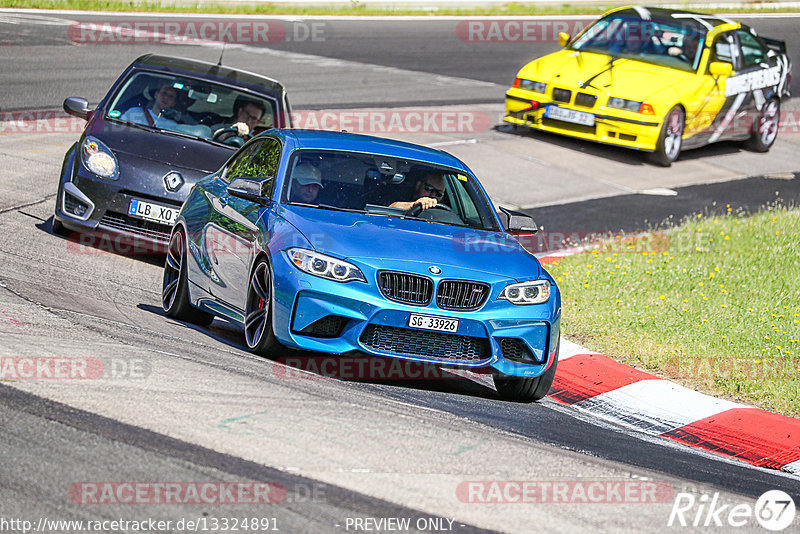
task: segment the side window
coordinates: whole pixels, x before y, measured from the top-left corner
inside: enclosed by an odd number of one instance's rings
[[[748,32],[739,30],[737,34],[741,51],[742,63],[743,68],[756,66],[767,61],[766,53],[765,52],[757,38]]]
[[[281,144],[277,139],[271,138],[266,138],[247,165],[246,170],[246,175],[254,177],[276,177],[281,154]],[[272,180],[269,195],[270,197],[276,180]]]
[[[473,201],[465,187],[453,176],[449,176],[447,180],[447,190],[453,194],[455,206],[450,206],[462,213],[459,213],[465,221],[466,219],[473,224],[480,223],[480,217]]]
[[[231,159],[228,163],[222,177],[223,180],[229,183],[236,178],[247,176],[247,168],[251,158],[256,150],[260,147],[262,143],[257,141],[246,146]]]
[[[735,70],[739,68],[737,59],[738,51],[734,43],[732,34],[728,33],[725,33],[718,36],[715,41],[713,47],[710,62],[719,61],[732,63]]]

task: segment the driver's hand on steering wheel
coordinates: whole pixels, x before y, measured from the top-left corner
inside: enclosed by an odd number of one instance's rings
[[[250,130],[249,126],[246,123],[242,122],[236,122],[232,127],[237,129],[238,136],[240,137],[244,137],[250,134]]]
[[[421,206],[422,210],[426,210],[432,208],[437,205],[438,202],[437,199],[429,197],[420,197],[412,206],[412,208],[417,205]]]

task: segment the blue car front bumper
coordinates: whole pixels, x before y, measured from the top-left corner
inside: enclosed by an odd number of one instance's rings
[[[485,280],[492,288],[484,305],[475,311],[455,311],[438,308],[435,297],[426,307],[394,302],[384,297],[377,286],[377,270],[368,264],[355,262],[369,281],[341,283],[306,274],[294,267],[282,251],[274,254],[272,259],[274,294],[273,329],[278,340],[285,345],[301,349],[338,354],[359,351],[372,355],[399,358],[413,361],[469,368],[491,367],[506,375],[534,377],[543,374],[556,359],[560,329],[560,297],[554,283],[550,300],[544,304],[520,306],[496,299],[503,287],[512,280]],[[458,329],[454,334],[408,327],[411,314],[458,319]],[[475,279],[475,273],[453,273],[453,269],[448,269],[449,278]],[[431,275],[437,285],[440,280]]]

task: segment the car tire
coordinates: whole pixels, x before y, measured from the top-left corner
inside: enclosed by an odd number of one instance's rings
[[[552,364],[545,373],[537,377],[532,378],[511,376],[498,372],[493,372],[493,380],[498,393],[502,399],[515,402],[528,403],[534,402],[540,400],[546,396],[549,391],[555,376],[558,361],[559,347],[557,347],[554,360]]]
[[[53,217],[52,222],[52,233],[59,236],[66,237],[70,236],[74,232],[63,225],[60,221]]]
[[[256,264],[252,271],[248,288],[245,310],[245,339],[248,349],[253,352],[265,356],[270,356],[280,345],[275,336],[272,326],[272,294],[271,271],[269,263],[265,258],[261,258]]]
[[[682,137],[685,125],[685,115],[683,109],[679,106],[675,106],[666,114],[656,146],[655,151],[651,153],[649,158],[651,162],[660,166],[669,167],[679,156],[682,146]]]
[[[780,103],[778,99],[773,97],[765,102],[758,117],[754,122],[751,136],[746,142],[747,149],[757,152],[768,152],[776,140],[778,131],[778,127],[780,120]]]
[[[169,245],[165,262],[162,287],[162,307],[168,317],[206,327],[212,323],[214,316],[193,306],[189,299],[187,269],[187,242],[185,232],[179,226],[173,233]]]

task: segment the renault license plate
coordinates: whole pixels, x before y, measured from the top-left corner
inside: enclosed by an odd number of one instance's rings
[[[149,220],[172,226],[177,216],[180,209],[175,207],[168,207],[136,199],[132,199],[129,206],[129,215],[143,219]]]

